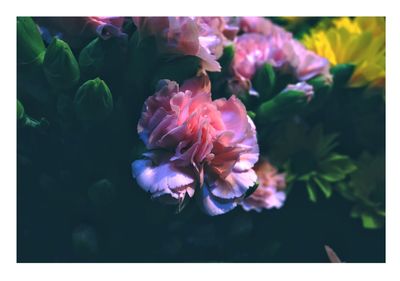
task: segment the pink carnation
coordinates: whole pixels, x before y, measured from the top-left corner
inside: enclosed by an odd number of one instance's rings
[[[307,80],[319,74],[325,75],[329,75],[329,64],[327,60],[308,50],[299,42],[293,38],[291,33],[288,32],[266,19],[255,17],[245,17],[240,19],[240,27],[246,33],[236,38],[235,45],[235,55],[233,63],[233,70],[239,79],[252,79],[258,67],[263,64],[268,63],[284,72],[291,72],[301,81]]]
[[[161,81],[157,92],[146,100],[145,107],[138,125],[138,133],[149,151],[143,155],[144,159],[137,160],[132,163],[133,175],[142,188],[151,193],[152,197],[176,204],[182,203],[185,198],[190,198],[194,196],[195,191],[205,212],[211,215],[217,215],[222,214],[236,207],[248,189],[255,184],[257,176],[252,168],[258,159],[259,152],[254,124],[248,116],[244,105],[234,96],[228,99],[211,100],[210,86],[202,76],[184,83],[180,89],[177,83],[167,80]]]
[[[286,186],[285,178],[285,174],[279,174],[276,168],[269,163],[268,161],[264,160],[260,160],[254,167],[258,177],[259,185],[257,189],[248,197],[244,199],[241,203],[242,208],[247,211],[254,210],[259,212],[263,209],[280,208],[282,207],[286,198],[285,192],[283,191]]]
[[[187,17],[144,17],[140,18],[134,18],[133,20],[139,31],[141,37],[151,36],[155,36],[158,43],[158,49],[160,53],[173,54],[190,55],[199,57],[202,61],[204,69],[210,71],[220,71],[221,68],[217,60],[222,54],[224,45],[235,36],[235,28],[227,24],[223,17],[199,17],[195,18]]]

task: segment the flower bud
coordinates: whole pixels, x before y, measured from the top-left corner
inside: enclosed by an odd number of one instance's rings
[[[74,250],[79,256],[84,257],[90,257],[96,254],[98,251],[99,246],[96,232],[94,228],[88,225],[81,225],[75,229],[72,234],[72,239]]]
[[[46,49],[37,26],[33,20],[29,17],[17,17],[17,62],[20,64],[39,63],[40,65],[43,61],[43,56]]]
[[[333,75],[333,82],[335,87],[342,87],[346,86],[346,85],[352,76],[355,70],[355,65],[353,64],[339,64],[331,68],[331,72]]]
[[[114,184],[107,179],[101,179],[90,186],[88,190],[88,196],[92,204],[98,207],[103,207],[110,206],[115,198],[116,194],[115,188]]]
[[[96,76],[99,75],[103,67],[104,67],[105,51],[98,37],[92,41],[80,52],[79,59],[79,63],[82,73],[91,74]]]
[[[291,90],[287,90],[282,92],[276,96],[272,99],[263,103],[258,109],[256,114],[257,120],[261,124],[266,124],[270,122],[278,121],[284,119],[288,116],[290,116],[302,110],[307,104],[308,97],[305,92],[301,91]]]
[[[78,83],[80,76],[80,72],[78,63],[75,58],[68,44],[60,39],[54,38],[47,50],[44,59],[44,71],[47,79],[50,85],[56,89],[65,90],[70,89]]]
[[[82,121],[101,121],[106,119],[111,113],[113,109],[113,102],[112,95],[109,88],[103,80],[97,78],[95,79],[86,81],[78,90],[75,96],[74,101],[74,105],[76,114],[78,118]]]

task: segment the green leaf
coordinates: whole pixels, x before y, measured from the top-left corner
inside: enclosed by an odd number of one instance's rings
[[[316,176],[312,178],[319,187],[324,194],[326,198],[330,198],[332,194],[332,188],[329,182],[326,181]]]
[[[380,219],[376,216],[366,213],[363,213],[361,216],[363,227],[367,228],[368,229],[376,229],[382,227],[383,224],[382,219]]]
[[[256,115],[256,113],[252,111],[247,111],[247,115],[253,120],[255,119]]]
[[[319,166],[320,170],[321,177],[326,180],[331,182],[335,182],[341,180],[345,178],[347,174],[354,172],[357,168],[348,156],[332,153],[328,158],[322,161]]]
[[[24,108],[21,102],[17,99],[17,120],[19,120],[24,119],[22,118],[26,115],[25,114]]]
[[[334,86],[337,87],[344,87],[350,79],[355,69],[355,65],[351,64],[339,64],[331,68],[331,73],[333,74]]]
[[[255,192],[259,185],[259,184],[257,181],[255,184],[246,191],[244,198],[246,198],[250,196],[251,196],[251,194]]]
[[[321,171],[320,177],[330,182],[336,182],[344,179],[345,177],[345,175],[340,168],[334,167],[330,167],[330,168],[323,171]]]
[[[308,194],[310,201],[314,202],[314,204],[317,200],[317,193],[315,187],[310,183],[312,182],[308,182],[306,186]]]
[[[272,65],[266,63],[261,67],[258,69],[254,77],[253,81],[253,85],[254,89],[258,92],[260,96],[260,100],[263,101],[269,100],[272,96],[275,84],[276,77],[275,72],[272,66]]]
[[[219,62],[221,66],[222,72],[226,71],[230,71],[230,66],[234,57],[235,52],[234,45],[232,44],[225,47],[224,46],[223,55],[219,58],[218,62]]]

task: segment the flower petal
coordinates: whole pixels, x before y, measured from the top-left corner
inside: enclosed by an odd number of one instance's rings
[[[141,188],[153,194],[157,194],[158,193],[163,194],[168,193],[177,189],[188,186],[193,187],[195,183],[194,177],[188,169],[175,167],[172,162],[163,162],[158,165],[154,163],[151,159],[143,159],[141,160],[137,160],[132,163],[132,173],[134,178],[136,178],[137,182]]]
[[[218,200],[210,193],[206,184],[204,184],[202,188],[202,192],[200,201],[202,209],[209,215],[213,216],[218,215],[220,215],[228,212],[233,209],[238,205],[235,201],[220,201]]]
[[[219,177],[213,181],[208,182],[211,193],[216,197],[224,199],[233,199],[242,197],[250,187],[254,186],[257,180],[257,176],[253,169],[243,172],[238,173],[232,172],[227,176],[223,179]]]

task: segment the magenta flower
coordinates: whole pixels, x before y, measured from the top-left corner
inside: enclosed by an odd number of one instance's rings
[[[247,190],[255,184],[257,177],[252,167],[257,162],[259,153],[254,124],[248,116],[244,106],[234,95],[229,99],[211,100],[209,81],[202,76],[186,82],[180,89],[177,83],[167,80],[161,81],[157,92],[146,100],[144,109],[138,125],[138,133],[149,151],[143,155],[144,159],[133,161],[132,166],[132,172],[138,183],[143,189],[151,193],[152,198],[158,198],[165,202],[181,204],[184,199],[193,197],[195,192],[204,211],[211,215],[223,214],[237,206],[238,202],[243,198]]]
[[[254,210],[260,213],[262,209],[280,208],[283,206],[286,196],[284,190],[286,186],[285,178],[285,174],[279,174],[276,168],[269,163],[268,161],[264,160],[260,160],[255,166],[254,168],[257,174],[259,185],[257,189],[248,197],[244,199],[241,203],[242,208],[247,211]]]
[[[133,20],[139,31],[141,38],[148,36],[155,36],[158,44],[158,49],[160,53],[175,55],[190,55],[199,57],[202,61],[204,69],[210,71],[220,71],[221,67],[217,61],[222,54],[224,45],[235,36],[238,29],[229,25],[222,17],[199,17],[195,18],[187,17],[143,17],[139,18],[134,18]]]
[[[317,75],[321,74],[327,76],[329,75],[329,64],[327,60],[308,50],[299,42],[293,38],[291,33],[288,32],[266,19],[255,17],[245,17],[240,19],[240,27],[245,33],[235,39],[235,56],[233,62],[233,69],[238,79],[252,79],[258,67],[266,63],[268,63],[283,72],[288,72],[293,74],[301,81],[307,80]]]

